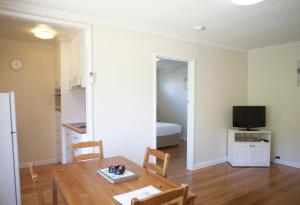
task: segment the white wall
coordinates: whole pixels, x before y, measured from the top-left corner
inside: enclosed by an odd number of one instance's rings
[[[19,159],[22,166],[26,166],[29,161],[42,162],[55,162],[56,158],[55,114],[54,96],[55,82],[55,63],[56,52],[55,48],[44,47],[39,44],[11,41],[0,40],[0,92],[14,91],[16,95],[16,116],[18,133],[19,153]],[[14,71],[10,69],[9,64],[10,60],[16,58],[23,60],[23,69],[19,71]]]
[[[94,61],[93,65],[96,76],[95,82],[93,86],[94,126],[95,137],[104,140],[104,151],[106,156],[123,155],[137,162],[142,163],[145,147],[153,145],[153,139],[155,128],[152,124],[155,120],[153,115],[154,111],[154,75],[153,54],[157,53],[194,58],[196,62],[196,81],[195,146],[195,162],[197,163],[226,158],[227,128],[231,126],[231,105],[236,104],[245,104],[247,97],[247,57],[246,53],[237,52],[220,48],[207,46],[139,32],[102,26],[93,26],[93,47]]]
[[[260,105],[267,105],[267,127],[272,130],[273,139],[272,148],[273,157],[277,155],[281,156],[281,162],[300,167],[300,128],[299,124],[300,120],[300,87],[297,87],[297,75],[296,77],[297,60],[300,60],[300,43],[294,43],[281,46],[276,46],[249,52],[249,81],[248,98],[249,104]]]
[[[181,125],[182,130],[180,137],[186,141],[187,135],[187,75],[187,64],[184,66],[177,66],[159,67],[157,70],[157,120],[164,122],[175,123]]]

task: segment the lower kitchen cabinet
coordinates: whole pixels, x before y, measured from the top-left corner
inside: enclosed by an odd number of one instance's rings
[[[75,144],[80,142],[89,141],[89,140],[86,134],[81,134],[65,127],[63,127],[63,142],[62,146],[63,150],[62,159],[62,163],[68,163],[73,161],[72,154],[72,144]],[[83,149],[79,149],[75,150],[75,155],[87,154],[88,153],[93,152],[93,148],[81,148]]]

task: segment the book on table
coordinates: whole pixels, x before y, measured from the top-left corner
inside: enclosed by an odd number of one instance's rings
[[[122,175],[118,175],[114,173],[109,173],[109,168],[104,168],[102,169],[98,169],[97,172],[107,180],[111,183],[116,183],[124,181],[126,181],[138,178],[138,174],[135,173],[131,171],[126,169],[124,173]]]
[[[146,187],[145,187],[125,193],[113,196],[114,199],[123,205],[129,205],[131,204],[131,200],[134,198],[140,199],[144,199],[145,198],[161,192],[160,190],[150,185]]]

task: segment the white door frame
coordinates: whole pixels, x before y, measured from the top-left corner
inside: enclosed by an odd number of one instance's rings
[[[154,98],[153,107],[153,127],[154,131],[153,140],[153,148],[157,146],[156,124],[157,120],[157,58],[161,58],[171,60],[182,61],[188,63],[187,78],[188,89],[187,98],[187,157],[186,161],[188,170],[193,170],[194,164],[194,129],[195,97],[195,59],[190,58],[175,56],[160,54],[153,54],[153,80],[154,78],[153,87],[153,100]]]
[[[86,77],[87,81],[86,88],[86,115],[87,131],[87,135],[95,137],[94,136],[93,113],[93,101],[92,103],[93,97],[93,86],[91,81],[90,83],[90,74],[93,73],[92,60],[93,60],[92,55],[92,26],[88,24],[75,23],[70,21],[62,20],[34,15],[27,14],[23,13],[19,13],[11,11],[1,10],[0,8],[0,15],[3,16],[11,17],[31,22],[42,22],[52,24],[54,24],[72,29],[78,29],[84,31],[85,35],[86,47],[87,62],[86,67]]]

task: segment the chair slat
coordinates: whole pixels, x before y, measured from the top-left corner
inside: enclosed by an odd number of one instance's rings
[[[140,200],[136,198],[131,200],[131,205],[156,205],[167,204],[172,203],[170,204],[186,205],[187,203],[187,197],[189,186],[185,184],[182,184],[181,187],[165,191],[154,195]]]
[[[91,159],[98,159],[96,158],[102,159],[104,158],[103,151],[103,145],[101,140],[99,141],[90,141],[77,143],[72,145],[73,162],[74,161],[76,162],[79,161]],[[99,151],[99,153],[92,153],[84,154],[76,156],[75,152],[76,150],[77,149],[88,148],[91,147],[98,147]]]
[[[162,160],[164,160],[166,153],[163,152],[159,150],[153,149],[149,149],[148,151],[150,156],[151,155],[156,156],[158,158]]]
[[[153,163],[148,163],[144,166],[147,166],[145,168],[149,169],[155,172],[160,175],[163,175],[163,169],[159,166]]]
[[[170,154],[166,153],[163,152],[158,150],[152,149],[151,150],[148,146],[146,149],[143,166],[144,168],[149,169],[164,177],[165,178],[167,177],[167,173],[169,165],[170,158]],[[162,160],[163,160],[163,167],[161,167],[155,164],[149,162],[149,159],[150,155]]]
[[[31,175],[32,180],[34,188],[38,197],[39,205],[45,205],[45,203],[42,191],[40,187],[40,186],[37,173],[35,171],[33,166],[33,162],[29,162],[28,164]]]

